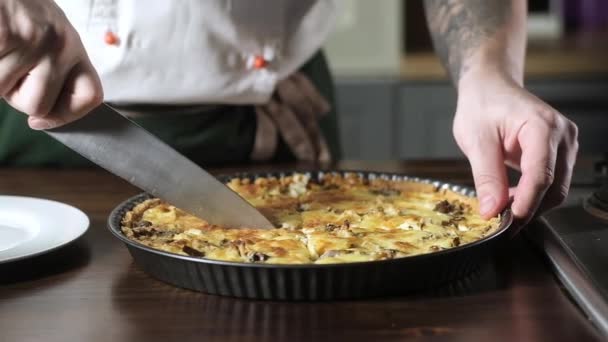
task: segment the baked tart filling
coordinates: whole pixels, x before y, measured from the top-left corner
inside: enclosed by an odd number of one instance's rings
[[[281,264],[328,264],[391,259],[439,251],[473,242],[491,234],[499,228],[500,217],[484,220],[479,214],[477,199],[419,182],[378,178],[368,179],[355,173],[338,174],[328,173],[315,182],[306,174],[295,174],[283,177],[262,177],[254,180],[234,178],[227,184],[264,214],[277,228],[268,230],[252,228],[232,229],[211,224],[158,199],[149,199],[139,204],[126,214],[122,222],[122,231],[129,238],[149,247],[182,255],[235,262]]]

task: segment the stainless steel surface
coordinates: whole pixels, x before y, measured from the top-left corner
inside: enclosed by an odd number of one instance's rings
[[[608,184],[604,184],[602,187],[597,190],[590,196],[585,201],[583,206],[587,212],[603,220],[608,224]]]
[[[568,249],[556,234],[552,234],[549,230],[545,230],[543,238],[543,246],[549,260],[551,262],[558,277],[574,299],[589,318],[604,335],[608,336],[608,304],[597,287],[580,265],[577,264],[575,256],[571,255]],[[545,220],[544,224],[548,224]]]
[[[545,214],[538,220],[538,224],[527,229],[528,236],[543,249],[557,276],[580,308],[605,336],[608,336],[608,274],[606,270],[608,266],[608,222],[593,214],[588,209],[600,210],[589,206],[589,200],[600,187],[596,184],[589,184],[584,186],[574,186],[571,190],[565,204]]]
[[[242,227],[273,228],[272,224],[250,204],[207,172],[147,131],[103,103],[82,119],[62,127],[46,131],[51,136],[98,165],[119,176],[152,195],[160,198],[211,223],[236,228]]]

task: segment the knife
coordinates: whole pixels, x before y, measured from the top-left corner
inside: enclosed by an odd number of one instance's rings
[[[63,126],[45,131],[49,135],[96,164],[152,195],[160,198],[185,211],[202,218],[210,223],[232,228],[273,228],[272,224],[258,211],[244,199],[204,170],[134,122],[125,117],[106,104],[102,104],[79,120]]]

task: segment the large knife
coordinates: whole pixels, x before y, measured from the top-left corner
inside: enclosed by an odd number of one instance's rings
[[[123,116],[107,105],[103,104],[84,117],[70,124],[46,131],[51,136],[93,162],[154,196],[158,197],[185,211],[200,217],[211,223],[233,228],[249,227],[256,228],[273,228],[272,224],[258,211],[241,197],[204,170],[134,122]]]

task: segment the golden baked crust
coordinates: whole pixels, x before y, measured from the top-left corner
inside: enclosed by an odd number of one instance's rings
[[[389,259],[438,251],[476,241],[496,231],[500,223],[499,216],[486,221],[477,215],[477,199],[422,183],[381,179],[368,180],[353,173],[343,175],[326,173],[318,183],[310,181],[308,176],[300,174],[278,178],[232,179],[228,185],[261,211],[278,228],[269,230],[261,229],[229,229],[210,224],[158,199],[146,200],[127,213],[122,222],[122,231],[129,238],[150,247],[179,254],[227,261],[281,264],[340,263]]]

